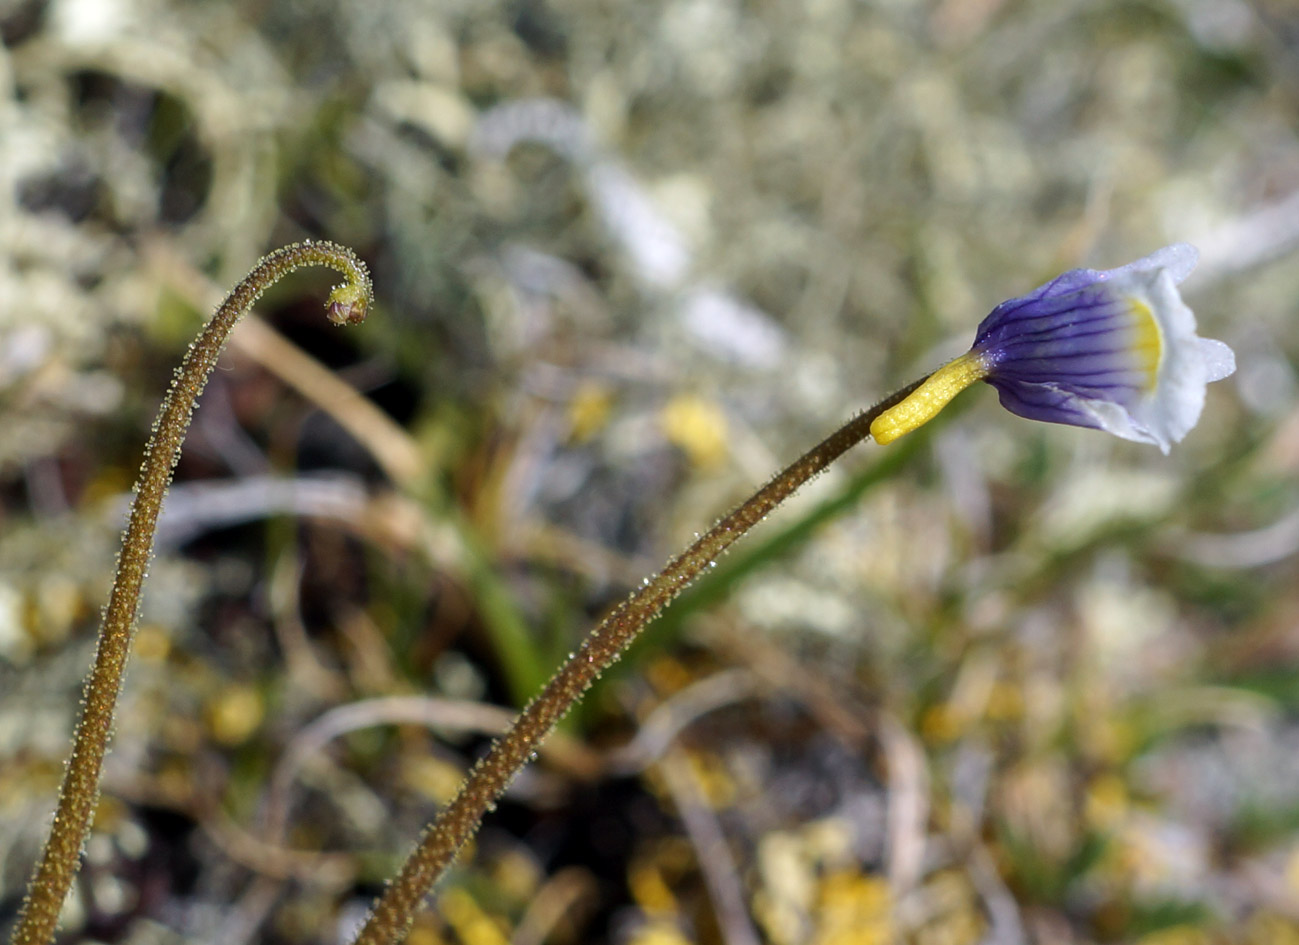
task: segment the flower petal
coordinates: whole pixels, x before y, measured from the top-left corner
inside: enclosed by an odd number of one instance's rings
[[[1224,379],[1234,373],[1236,369],[1236,363],[1233,350],[1226,344],[1215,339],[1206,339],[1200,338],[1199,342],[1206,369],[1206,382],[1214,382]]]
[[[1139,260],[1103,273],[1104,277],[1111,280],[1128,273],[1150,272],[1162,269],[1167,271],[1175,284],[1179,284],[1187,278],[1198,262],[1200,252],[1193,245],[1185,243],[1176,243],[1162,248]]]

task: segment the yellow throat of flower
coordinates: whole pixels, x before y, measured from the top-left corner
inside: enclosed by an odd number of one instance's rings
[[[914,391],[898,404],[883,413],[871,423],[870,434],[881,445],[887,444],[916,429],[933,418],[960,392],[975,382],[988,376],[990,369],[982,355],[972,351],[955,359],[937,370]]]
[[[1150,305],[1141,299],[1133,298],[1129,302],[1133,318],[1131,342],[1133,354],[1147,377],[1146,390],[1154,390],[1158,380],[1158,371],[1163,355],[1162,333]]]

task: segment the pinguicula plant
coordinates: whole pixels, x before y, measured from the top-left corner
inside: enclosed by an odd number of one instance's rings
[[[375,906],[355,940],[358,945],[388,945],[404,938],[421,903],[503,792],[562,717],[655,617],[720,555],[802,485],[868,436],[885,445],[932,419],[961,390],[982,379],[996,388],[1006,409],[1027,418],[1103,430],[1126,439],[1158,445],[1165,453],[1194,427],[1203,408],[1206,384],[1230,375],[1235,368],[1232,350],[1221,342],[1197,337],[1194,317],[1176,288],[1196,264],[1196,250],[1178,243],[1116,270],[1070,270],[1023,296],[999,304],[980,325],[970,351],[852,419],[793,462],[649,579],[603,619],[471,771],[454,798],[437,816]],[[344,273],[348,281],[331,292],[327,315],[339,325],[360,322],[371,304],[369,276],[351,251],[331,243],[311,242],[289,246],[264,258],[224,301],[186,356],[164,404],[150,440],[103,625],[50,838],[35,871],[12,941],[17,945],[47,945],[53,936],[88,830],[157,521],[193,406],[232,326],[270,284],[301,265],[326,265]]]

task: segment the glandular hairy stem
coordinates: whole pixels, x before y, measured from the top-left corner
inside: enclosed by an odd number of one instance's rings
[[[510,783],[554,727],[606,668],[612,665],[646,625],[735,542],[801,486],[869,434],[872,422],[882,413],[902,401],[924,382],[923,378],[855,417],[799,458],[665,566],[601,621],[472,771],[453,800],[434,821],[376,905],[355,941],[357,945],[392,945],[405,936],[422,901]]]
[[[145,456],[99,637],[94,663],[85,684],[82,711],[61,789],[51,833],[33,875],[11,940],[14,945],[47,945],[54,937],[59,913],[71,885],[98,797],[100,775],[111,734],[115,709],[138,611],[141,590],[152,551],[156,524],[196,402],[232,328],[268,288],[285,275],[305,266],[324,266],[342,273],[347,280],[333,290],[327,303],[327,316],[338,325],[362,322],[373,300],[368,270],[350,249],[329,242],[311,241],[290,245],[265,256],[225,299],[189,349],[161,406]]]

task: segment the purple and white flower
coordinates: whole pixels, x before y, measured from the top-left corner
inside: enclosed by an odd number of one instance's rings
[[[1126,439],[1155,444],[1167,453],[1171,444],[1181,440],[1197,422],[1203,408],[1206,384],[1229,376],[1235,369],[1234,354],[1224,342],[1197,337],[1195,318],[1176,289],[1194,267],[1199,253],[1189,244],[1173,244],[1129,265],[1106,271],[1076,269],[1065,273],[1025,295],[999,304],[980,324],[972,350],[939,370],[905,401],[880,416],[871,427],[878,442],[890,442],[931,417],[954,395],[976,379],[997,387],[1002,405],[1026,418],[1101,429]]]

